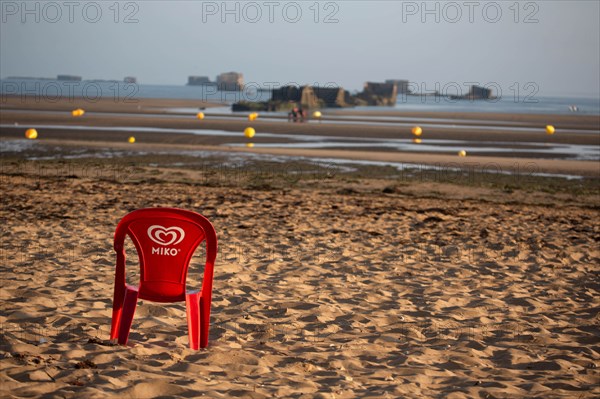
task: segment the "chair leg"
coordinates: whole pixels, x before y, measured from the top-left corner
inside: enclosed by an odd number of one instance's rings
[[[125,256],[124,249],[117,251],[117,259],[115,275],[115,280],[113,298],[113,306],[110,339],[114,340],[118,338],[119,331],[122,311],[125,293],[127,286],[125,282]]]
[[[138,295],[138,291],[136,287],[127,286],[121,312],[120,324],[119,328],[118,337],[118,343],[123,345],[127,344],[128,338],[132,323],[137,304]]]
[[[188,293],[186,296],[186,303],[187,317],[188,329],[189,343],[190,349],[195,350],[199,350],[200,336],[200,294],[197,292],[193,293]]]
[[[110,339],[113,340],[118,338],[118,334],[120,325],[123,304],[121,301],[121,303],[115,306],[113,306],[112,319],[111,326]]]
[[[201,296],[200,301],[200,348],[206,348],[208,345],[209,334],[210,314],[210,301]]]

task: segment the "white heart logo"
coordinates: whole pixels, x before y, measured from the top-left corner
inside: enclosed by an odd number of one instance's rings
[[[171,245],[175,245],[179,243],[183,240],[185,236],[185,232],[182,228],[173,226],[168,228],[158,225],[153,225],[148,228],[148,235],[150,239],[156,243],[164,246]]]

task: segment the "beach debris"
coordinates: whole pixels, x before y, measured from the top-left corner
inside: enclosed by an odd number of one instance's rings
[[[254,128],[250,127],[248,127],[244,130],[244,134],[246,138],[252,138],[254,137],[256,132]]]
[[[467,156],[467,152],[465,150],[461,150],[458,152],[458,156],[462,157],[466,157]]]
[[[422,139],[417,137],[416,137],[412,139],[412,142],[415,144],[420,144],[422,143]]]
[[[246,147],[251,148],[255,147],[254,146],[254,143],[250,142],[248,143],[246,143]]]
[[[201,120],[205,118],[205,114],[203,112],[199,112],[196,114],[196,118],[200,120]]]
[[[547,134],[550,135],[554,134],[555,132],[555,127],[552,125],[547,125],[545,129]]]
[[[412,134],[418,137],[419,135],[420,137],[423,131],[421,127],[420,126],[416,126],[412,128]]]
[[[248,120],[250,121],[254,121],[258,118],[259,114],[255,112],[248,114]]]
[[[88,339],[87,343],[96,344],[104,346],[117,346],[116,339],[115,342],[108,340],[109,341],[102,340],[98,338],[94,337]]]
[[[93,369],[97,368],[97,365],[92,361],[88,359],[84,359],[84,360],[77,363],[76,363],[74,367],[77,369]]]
[[[75,386],[85,386],[85,382],[80,378],[82,377],[78,377],[74,380],[68,381],[68,384]]]
[[[38,133],[36,129],[30,128],[31,129],[27,129],[25,133],[25,137],[28,139],[35,139],[38,137]]]
[[[135,143],[136,140],[134,136],[130,136],[128,139],[128,142],[132,144]]]
[[[318,119],[319,118],[323,117],[322,116],[322,113],[320,111],[316,111],[314,112],[313,113],[313,117]]]
[[[71,113],[73,117],[76,117],[83,116],[85,112],[83,109],[79,108],[74,110]]]

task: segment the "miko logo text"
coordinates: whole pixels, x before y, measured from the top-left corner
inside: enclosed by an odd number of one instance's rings
[[[153,225],[148,228],[148,237],[154,242],[162,246],[163,247],[152,247],[152,254],[175,256],[180,252],[180,249],[168,246],[178,245],[184,238],[185,234],[183,229],[175,226],[167,228],[159,225]]]

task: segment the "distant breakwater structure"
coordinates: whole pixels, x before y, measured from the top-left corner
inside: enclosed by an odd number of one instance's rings
[[[240,91],[244,89],[244,79],[242,73],[234,72],[226,72],[218,75],[215,81],[211,81],[208,76],[189,76],[187,85],[192,86],[214,86],[220,91]]]
[[[491,89],[473,85],[465,95],[442,95],[437,91],[430,93],[415,93],[411,91],[409,81],[405,80],[387,80],[383,82],[366,82],[361,92],[352,94],[340,87],[334,86],[315,86],[307,85],[301,86],[289,85],[271,89],[271,100],[262,102],[238,101],[232,105],[232,111],[277,111],[288,110],[297,106],[308,109],[321,108],[342,108],[360,106],[392,106],[396,104],[398,95],[447,97],[452,100],[488,100],[495,99]]]

